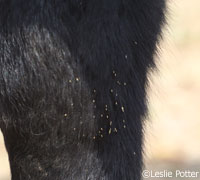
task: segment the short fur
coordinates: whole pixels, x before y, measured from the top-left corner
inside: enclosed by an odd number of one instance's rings
[[[147,80],[147,69],[154,66],[153,57],[164,20],[165,0],[0,0],[0,127],[4,135],[6,147],[9,155],[12,176],[12,180],[139,180],[141,176],[142,162],[142,119],[146,111],[146,98],[145,87]]]

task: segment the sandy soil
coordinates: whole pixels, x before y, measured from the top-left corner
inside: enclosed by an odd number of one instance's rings
[[[170,8],[169,25],[166,31],[164,41],[161,45],[162,51],[159,58],[158,64],[160,72],[152,75],[151,87],[149,89],[150,113],[150,117],[146,127],[146,138],[145,142],[146,148],[145,153],[146,168],[150,170],[165,170],[187,169],[200,171],[200,25],[199,21],[200,17],[200,0],[177,0],[170,3]],[[9,180],[9,167],[5,150],[2,144],[3,140],[0,134],[0,180]],[[194,179],[200,179],[200,176]],[[177,179],[176,177],[171,180]]]

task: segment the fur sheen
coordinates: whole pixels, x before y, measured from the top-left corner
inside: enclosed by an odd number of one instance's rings
[[[146,101],[145,86],[147,82],[147,69],[154,66],[153,57],[164,20],[165,0],[0,0],[0,127],[4,135],[6,147],[9,155],[12,176],[12,180],[137,180],[141,179],[142,159],[142,119],[146,111]]]

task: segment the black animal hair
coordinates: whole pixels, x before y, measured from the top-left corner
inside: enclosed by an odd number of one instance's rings
[[[154,66],[153,56],[161,33],[161,28],[164,22],[165,0],[0,0],[0,127],[4,135],[6,147],[8,152],[12,176],[12,180],[137,180],[141,179],[142,159],[142,127],[143,123],[142,119],[146,112],[146,97],[145,86],[147,82],[147,70]]]

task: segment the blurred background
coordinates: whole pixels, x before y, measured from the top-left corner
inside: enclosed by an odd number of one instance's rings
[[[145,169],[152,170],[167,170],[174,171],[178,169],[194,171],[200,171],[200,0],[170,0],[169,3],[168,24],[165,29],[163,40],[160,46],[159,59],[157,62],[159,71],[150,74],[151,81],[148,90],[150,111],[148,121],[146,121],[145,136]],[[2,135],[0,133],[0,180],[10,180],[8,160],[4,147]],[[200,175],[196,179],[200,180]],[[169,178],[172,180],[178,178]]]

